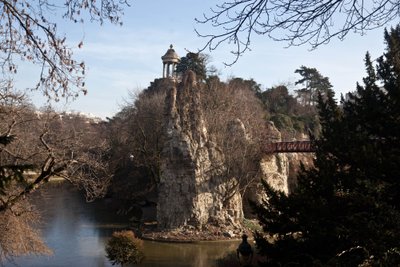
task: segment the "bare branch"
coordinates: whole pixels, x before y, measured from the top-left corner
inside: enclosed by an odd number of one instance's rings
[[[329,42],[332,38],[336,37],[342,40],[351,32],[363,34],[367,31],[384,26],[391,21],[398,21],[400,16],[400,1],[379,0],[365,2],[361,0],[325,0],[321,1],[303,0],[299,1],[291,0],[231,0],[218,5],[201,19],[195,19],[199,24],[208,24],[214,27],[217,32],[209,34],[203,34],[196,30],[198,35],[207,39],[206,43],[200,50],[214,50],[223,43],[231,44],[236,48],[231,52],[234,56],[234,60],[229,65],[235,63],[243,53],[250,49],[251,34],[265,35],[276,41],[282,41],[289,46],[310,45],[312,49]]]
[[[99,1],[91,0],[65,0],[62,6],[58,1],[42,0],[35,4],[26,0],[22,1],[0,0],[0,64],[3,74],[12,76],[17,74],[18,60],[27,61],[37,65],[40,69],[40,74],[37,81],[30,89],[40,90],[50,99],[59,100],[63,98],[75,98],[81,93],[86,94],[84,79],[85,71],[85,64],[74,59],[72,48],[67,45],[66,37],[59,33],[55,22],[50,19],[56,11],[64,12],[64,17],[75,22],[83,22],[82,16],[87,11],[92,20],[101,22],[108,21],[121,25],[122,7],[128,4],[126,0],[103,0]],[[76,46],[81,48],[81,43]]]

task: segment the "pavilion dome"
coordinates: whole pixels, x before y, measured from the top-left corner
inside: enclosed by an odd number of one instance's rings
[[[173,45],[171,44],[169,49],[167,51],[164,56],[161,57],[163,63],[179,63],[180,58],[173,48]]]

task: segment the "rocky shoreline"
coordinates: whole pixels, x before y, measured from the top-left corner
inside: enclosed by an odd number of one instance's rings
[[[250,231],[237,229],[235,230],[222,230],[219,228],[210,226],[203,230],[199,230],[189,226],[185,226],[187,227],[183,227],[171,230],[155,230],[147,229],[143,231],[140,236],[142,239],[147,240],[162,242],[181,243],[192,243],[208,241],[236,241],[241,240],[242,234],[246,233],[251,235]]]

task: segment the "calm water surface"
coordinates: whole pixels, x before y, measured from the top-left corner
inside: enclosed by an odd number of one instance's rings
[[[87,204],[80,193],[66,183],[51,183],[35,196],[35,202],[41,211],[43,218],[42,232],[47,244],[53,251],[53,256],[33,256],[18,258],[15,263],[7,263],[6,266],[39,267],[69,267],[80,266],[107,267],[112,266],[106,257],[104,249],[106,241],[114,231],[128,228],[127,219],[116,215],[109,200],[102,200]],[[215,266],[216,259],[220,258],[236,249],[238,242],[212,242],[193,244],[179,244],[144,241],[144,252],[146,257],[143,263],[135,266],[148,267],[152,266],[159,267],[175,266],[180,267],[210,267]]]

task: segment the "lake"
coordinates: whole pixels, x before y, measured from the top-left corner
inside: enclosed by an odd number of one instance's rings
[[[52,256],[32,256],[20,257],[13,263],[6,263],[6,266],[39,267],[69,267],[73,266],[98,267],[108,267],[112,265],[105,256],[105,243],[114,230],[128,229],[128,218],[117,215],[110,199],[103,199],[87,204],[82,194],[66,182],[50,182],[40,192],[36,192],[34,196],[34,202],[38,206],[43,218],[42,233],[47,245],[54,251]],[[145,260],[140,264],[134,266],[149,267],[165,267],[169,266],[182,267],[209,267],[216,266],[216,260],[231,252],[235,251],[239,242],[228,241],[220,242],[206,242],[186,244],[178,243],[165,243],[149,241],[144,241]]]

